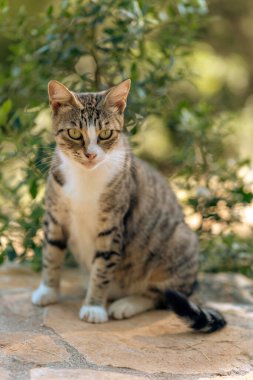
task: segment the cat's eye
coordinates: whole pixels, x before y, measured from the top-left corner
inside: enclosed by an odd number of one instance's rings
[[[110,138],[111,137],[113,132],[110,130],[102,130],[99,134],[99,138],[102,140],[106,140]]]
[[[82,134],[81,133],[80,131],[74,128],[70,128],[72,129],[68,129],[68,135],[73,139],[77,140],[81,139]]]

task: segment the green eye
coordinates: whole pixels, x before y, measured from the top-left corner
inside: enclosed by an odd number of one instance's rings
[[[111,137],[113,132],[110,130],[102,130],[99,134],[99,138],[102,140],[106,140],[110,138]]]
[[[74,128],[70,128],[72,129],[68,129],[68,135],[73,139],[78,140],[80,139],[82,135],[80,131]]]

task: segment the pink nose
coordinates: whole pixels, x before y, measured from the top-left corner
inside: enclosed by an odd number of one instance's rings
[[[85,155],[90,161],[94,159],[95,157],[96,159],[97,154],[95,153],[85,153]]]

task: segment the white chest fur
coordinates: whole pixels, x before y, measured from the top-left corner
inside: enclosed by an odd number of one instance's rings
[[[105,190],[106,186],[119,169],[119,165],[113,160],[99,166],[93,170],[87,170],[61,153],[62,165],[60,170],[63,170],[66,182],[63,188],[64,194],[68,198],[69,210],[69,247],[72,252],[80,264],[85,266],[89,271],[95,252],[95,243],[98,232],[99,223],[98,218],[99,206],[99,202],[101,195]]]

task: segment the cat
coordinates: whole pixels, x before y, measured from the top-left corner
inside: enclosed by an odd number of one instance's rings
[[[226,321],[218,311],[197,306],[186,297],[192,293],[198,270],[198,240],[196,234],[186,225],[182,211],[173,192],[165,179],[147,163],[137,158],[131,151],[127,138],[123,132],[124,122],[124,112],[130,87],[130,80],[126,80],[108,90],[96,93],[75,93],[53,79],[48,86],[49,100],[52,108],[53,130],[56,142],[56,147],[48,178],[46,192],[46,211],[44,219],[44,240],[42,282],[32,296],[33,304],[42,306],[59,301],[60,274],[67,248],[70,249],[81,266],[85,266],[89,273],[89,281],[87,293],[80,311],[80,319],[92,323],[106,322],[109,318],[122,319],[157,308],[168,308],[184,319],[192,329],[210,332],[217,330],[225,326]]]

